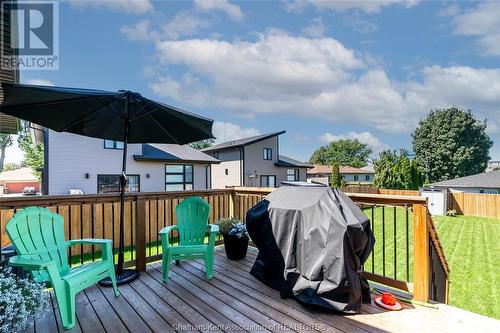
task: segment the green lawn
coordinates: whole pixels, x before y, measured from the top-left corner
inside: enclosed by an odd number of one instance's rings
[[[465,216],[449,217],[437,216],[433,218],[451,270],[449,304],[474,312],[500,319],[500,219]]]

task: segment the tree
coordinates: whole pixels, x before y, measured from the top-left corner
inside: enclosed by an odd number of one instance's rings
[[[427,181],[435,182],[481,173],[485,170],[489,157],[489,150],[493,144],[486,132],[487,124],[486,120],[480,121],[475,118],[470,111],[465,111],[456,107],[445,109],[432,110],[419,124],[412,135],[415,158]]]
[[[374,181],[374,185],[379,188],[398,189],[411,189],[415,190],[422,186],[422,177],[417,164],[415,160],[410,161],[406,150],[401,150],[399,154],[394,151],[386,150],[380,153],[379,158],[374,161],[375,174]]]
[[[310,164],[331,165],[335,162],[343,166],[349,166],[359,168],[366,166],[370,156],[372,153],[372,149],[366,144],[360,142],[356,139],[352,140],[348,139],[340,139],[342,140],[333,141],[327,145],[318,148],[312,155],[310,159]]]
[[[189,142],[189,146],[195,149],[199,150],[213,146],[215,141],[212,137],[211,139],[202,140],[190,143]]]
[[[23,150],[25,157],[25,164],[32,169],[34,173],[37,177],[39,181],[41,178],[40,170],[43,168],[44,162],[44,150],[42,145],[34,143],[32,140],[27,123],[23,123],[20,131],[18,140],[18,144],[21,150]]]
[[[340,174],[340,168],[338,163],[334,162],[332,165],[332,172],[331,176],[330,185],[331,187],[338,188],[342,186],[342,178]]]
[[[6,148],[12,145],[13,141],[11,135],[9,134],[2,134],[4,133],[0,134],[0,171],[3,171],[4,164],[6,151]]]
[[[3,169],[3,171],[9,171],[18,169],[23,167],[26,165],[23,165],[24,160],[23,162],[19,163],[5,163]]]

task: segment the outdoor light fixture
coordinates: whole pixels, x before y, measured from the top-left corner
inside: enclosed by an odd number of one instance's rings
[[[148,172],[146,175],[147,180],[148,179],[150,178],[150,174]]]
[[[89,173],[85,173],[85,178],[88,179],[89,179]]]

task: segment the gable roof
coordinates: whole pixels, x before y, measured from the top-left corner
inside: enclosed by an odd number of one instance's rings
[[[285,130],[277,132],[271,133],[255,136],[244,138],[234,140],[225,142],[203,149],[201,150],[204,152],[209,152],[235,148],[240,147],[246,146],[269,138],[283,134],[286,132]]]
[[[313,167],[313,165],[307,162],[302,162],[288,157],[283,155],[279,155],[278,158],[278,162],[274,164],[279,167],[292,167],[309,168]]]
[[[133,156],[134,160],[139,161],[173,162],[209,163],[220,163],[220,161],[206,154],[187,145],[167,144],[142,144],[142,154]]]
[[[374,172],[366,169],[350,167],[351,166],[340,166],[339,169],[340,174],[373,174]],[[314,167],[308,170],[306,174],[331,174],[331,166],[319,165],[314,165]]]
[[[492,171],[474,175],[458,178],[455,179],[428,184],[427,187],[471,187],[494,188],[500,188],[500,170],[495,170],[497,171]]]

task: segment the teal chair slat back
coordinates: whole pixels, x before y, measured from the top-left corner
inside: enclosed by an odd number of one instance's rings
[[[39,207],[28,207],[17,212],[8,222],[6,226],[6,231],[18,255],[28,256],[33,259],[50,260],[55,261],[60,272],[65,272],[69,269],[66,243],[64,237],[64,221],[63,217],[45,208]],[[48,274],[44,271],[32,272],[34,278],[38,281],[48,281]]]
[[[177,205],[176,209],[179,231],[179,241],[180,245],[199,245],[203,244],[207,233],[208,220],[210,211],[210,205],[204,200],[196,196],[192,196],[187,198]]]

